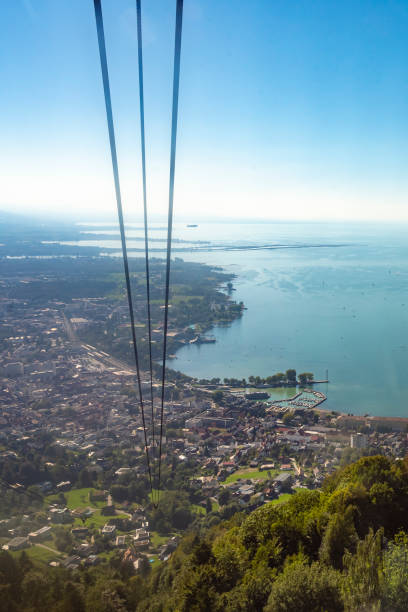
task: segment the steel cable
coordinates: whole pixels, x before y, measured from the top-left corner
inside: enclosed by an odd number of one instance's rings
[[[153,499],[153,487],[149,453],[147,435],[141,380],[134,315],[132,294],[129,269],[123,214],[116,146],[109,80],[109,78],[101,4],[101,0],[94,0],[94,5],[100,60],[107,120],[113,174],[122,248],[129,313],[131,325],[132,340],[135,363],[138,390],[145,444],[145,449],[151,492]]]
[[[158,469],[158,502],[160,497],[162,452],[163,427],[164,415],[165,377],[167,342],[168,318],[170,275],[171,250],[172,236],[175,169],[177,132],[179,90],[180,72],[181,44],[183,9],[183,0],[177,0],[175,32],[174,66],[173,81],[172,115],[171,134],[170,164],[169,187],[168,222],[167,241],[166,272],[165,281],[165,292],[163,342],[162,371],[161,401],[160,408],[159,462]]]
[[[145,130],[144,107],[144,87],[143,64],[142,29],[141,4],[141,0],[136,0],[137,24],[138,56],[139,99],[140,117],[141,155],[142,165],[143,206],[144,214],[145,261],[146,281],[147,316],[148,324],[149,359],[150,379],[151,417],[151,424],[152,433],[151,438],[153,453],[155,445],[155,425],[154,406],[153,383],[152,346],[151,317],[150,290],[149,250],[148,235],[147,195],[146,178]],[[154,468],[153,470],[153,481],[154,479]]]

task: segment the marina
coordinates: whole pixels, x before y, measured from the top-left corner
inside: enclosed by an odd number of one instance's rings
[[[238,390],[231,388],[229,389],[232,393],[236,393],[246,399],[258,401],[265,401],[272,407],[277,409],[288,408],[296,409],[297,408],[302,408],[313,409],[326,401],[327,397],[324,393],[307,388],[303,388],[292,397],[286,397],[279,399],[271,398],[271,394],[266,391],[261,392],[259,391],[243,389]]]
[[[273,400],[271,407],[280,408],[294,408],[292,409],[301,408],[313,409],[315,408],[324,402],[327,398],[325,394],[321,392],[310,389],[303,389],[292,398],[288,399],[277,400]]]

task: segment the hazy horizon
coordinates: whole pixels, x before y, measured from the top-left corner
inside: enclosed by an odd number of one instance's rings
[[[274,3],[262,0],[232,6],[228,1],[189,0],[186,4],[183,29],[175,205],[175,216],[210,216],[288,220],[408,220],[407,198],[408,194],[408,72],[407,55],[408,5],[404,2],[369,1],[336,3],[299,1],[295,7],[281,0]],[[93,10],[92,3],[21,0],[4,6],[1,35],[1,65],[4,94],[0,102],[2,146],[0,153],[0,208],[29,213],[73,214],[81,217],[115,215],[115,204]],[[124,207],[128,219],[142,210],[141,190],[135,1],[102,1]],[[167,204],[172,67],[175,7],[173,0],[143,3],[147,162],[149,211],[152,215],[165,214]]]
[[[208,224],[215,223],[256,224],[262,223],[271,224],[314,224],[355,225],[364,224],[376,226],[384,225],[408,225],[408,219],[368,219],[360,218],[337,219],[323,218],[317,219],[297,218],[274,218],[250,216],[246,217],[238,216],[207,215],[183,212],[175,216],[174,223],[199,223]],[[88,226],[94,223],[105,224],[118,224],[116,206],[111,213],[106,212],[101,214],[96,211],[67,213],[56,214],[55,211],[38,211],[28,207],[17,211],[0,207],[0,224],[3,220],[1,214],[10,215],[13,219],[29,220],[41,222],[74,224]],[[149,217],[149,222],[153,224],[162,223],[167,227],[167,214],[153,213]],[[142,214],[126,214],[125,224],[139,224],[143,225],[144,221]]]

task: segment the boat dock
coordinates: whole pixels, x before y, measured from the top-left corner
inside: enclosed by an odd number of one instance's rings
[[[310,389],[304,389],[289,399],[275,400],[271,401],[271,407],[282,408],[294,408],[292,409],[301,408],[313,409],[315,408],[324,402],[327,398],[325,394],[319,391],[315,391]]]

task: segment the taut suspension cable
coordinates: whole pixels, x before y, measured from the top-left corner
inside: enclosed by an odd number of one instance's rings
[[[148,326],[149,358],[150,380],[151,418],[152,435],[151,436],[153,452],[155,445],[155,424],[154,405],[153,382],[152,347],[151,316],[150,293],[149,247],[148,238],[147,192],[146,185],[146,165],[145,142],[144,96],[143,57],[142,41],[141,6],[141,0],[136,0],[137,24],[138,54],[139,99],[140,117],[141,150],[142,170],[143,199],[144,219],[145,257],[146,283],[147,312]],[[152,503],[153,501],[153,491],[152,493]]]
[[[129,312],[131,325],[132,339],[139,397],[144,435],[146,458],[151,491],[153,497],[153,488],[147,437],[141,381],[134,315],[132,294],[129,270],[122,204],[119,175],[113,118],[106,51],[105,39],[101,4],[101,0],[94,0],[94,4],[98,42],[103,85],[109,138],[117,207],[122,248]]]
[[[158,478],[158,501],[160,496],[161,474],[162,448],[164,409],[165,381],[166,356],[167,348],[168,311],[169,301],[170,269],[173,217],[174,185],[175,173],[176,150],[178,107],[180,73],[181,42],[183,10],[183,0],[177,0],[175,32],[174,66],[173,81],[172,116],[170,162],[169,189],[168,221],[166,266],[165,289],[164,325],[163,336],[162,377],[161,395],[160,416],[159,453]]]

